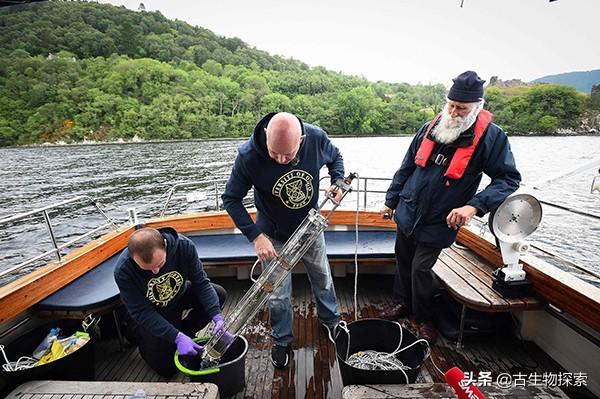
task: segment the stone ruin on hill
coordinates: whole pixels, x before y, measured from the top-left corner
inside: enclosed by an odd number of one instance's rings
[[[496,76],[491,76],[488,86],[502,88],[508,88],[528,86],[529,87],[536,85],[538,83],[532,83],[524,82],[519,79],[512,79],[504,81],[500,79]]]

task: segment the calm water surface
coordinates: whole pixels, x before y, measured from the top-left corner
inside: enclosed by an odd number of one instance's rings
[[[227,178],[238,147],[243,140],[108,145],[22,148],[0,149],[0,204],[0,219],[81,195],[88,195],[99,200],[108,214],[119,223],[125,222],[128,207],[137,207],[141,218],[156,216],[162,207],[166,192],[173,184],[202,180]],[[525,185],[531,185],[566,173],[579,167],[600,159],[600,137],[513,137],[510,141]],[[600,221],[544,205],[542,226],[530,237],[533,244],[600,273]],[[342,150],[347,171],[355,171],[364,177],[393,177],[412,138],[406,137],[384,137],[380,138],[334,138],[333,142]],[[51,248],[41,216],[8,226],[0,226],[0,270]],[[589,194],[591,181],[598,172],[597,167],[590,166],[579,173],[539,187],[534,194],[541,200],[600,215],[600,195]],[[59,242],[63,243],[85,230],[97,226],[102,219],[91,207],[72,207],[52,212],[51,217]],[[195,210],[215,203],[214,198],[189,204],[181,200],[174,201],[171,213],[185,208]],[[382,196],[370,195],[367,206],[377,209],[382,205]],[[386,190],[388,182],[378,184],[370,183],[369,189]],[[351,200],[345,206],[355,206]]]

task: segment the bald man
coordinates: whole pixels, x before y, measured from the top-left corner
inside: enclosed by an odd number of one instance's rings
[[[141,356],[159,375],[168,377],[175,373],[173,358],[176,348],[181,356],[194,356],[203,348],[191,340],[195,333],[206,326],[211,319],[215,323],[213,333],[225,327],[220,308],[226,297],[226,289],[216,284],[212,284],[204,271],[193,242],[171,228],[154,229],[150,228],[142,228],[131,235],[128,241],[128,248],[121,253],[114,271],[114,277],[120,291],[123,302],[137,329],[136,333]],[[185,318],[181,318],[185,309],[192,309]]]
[[[327,190],[328,195],[340,196],[332,183],[344,177],[343,159],[340,152],[330,141],[326,133],[319,127],[304,123],[295,114],[283,113],[269,113],[255,127],[252,137],[240,147],[229,179],[222,197],[225,208],[239,229],[254,245],[257,257],[263,262],[263,268],[277,254],[312,208],[316,208],[319,195],[319,170],[327,165],[332,185]],[[327,327],[330,335],[337,325],[340,315],[337,309],[337,301],[326,253],[324,237],[322,233],[302,259],[316,300],[319,320]],[[290,346],[293,340],[292,330],[293,314],[291,299],[291,273],[273,293],[269,301],[274,345],[271,352],[273,364],[279,368],[286,367],[289,361]],[[254,186],[254,199],[257,210],[256,223],[251,218],[241,201]]]

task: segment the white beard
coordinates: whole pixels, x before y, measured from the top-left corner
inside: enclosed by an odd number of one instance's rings
[[[443,144],[447,144],[451,143],[458,138],[459,135],[473,125],[482,107],[481,105],[474,107],[472,111],[467,115],[463,117],[458,116],[453,117],[449,114],[447,104],[443,110],[438,124],[433,129],[432,134],[436,141]]]

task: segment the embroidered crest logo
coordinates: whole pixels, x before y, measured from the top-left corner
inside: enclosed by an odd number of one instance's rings
[[[171,299],[175,297],[183,285],[184,280],[182,275],[178,272],[172,271],[161,276],[150,280],[148,283],[148,287],[146,296],[155,306],[163,307],[167,306]]]
[[[308,173],[302,170],[292,170],[279,178],[273,187],[272,192],[274,196],[279,197],[285,206],[291,209],[299,209],[309,204],[313,196],[313,177]]]

